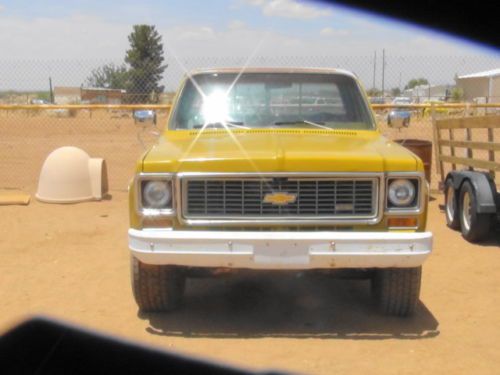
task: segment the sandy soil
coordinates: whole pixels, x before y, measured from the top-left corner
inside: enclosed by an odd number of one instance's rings
[[[313,374],[350,373],[418,374],[423,373],[469,373],[496,374],[500,365],[500,342],[496,339],[500,326],[500,239],[478,246],[463,241],[459,234],[446,228],[443,215],[438,208],[442,196],[431,203],[429,227],[435,234],[435,252],[424,268],[422,302],[415,317],[405,320],[380,316],[370,303],[368,282],[362,281],[332,280],[326,277],[277,277],[271,275],[257,279],[242,277],[212,280],[198,279],[189,281],[184,307],[176,313],[140,315],[131,295],[126,231],[127,227],[126,187],[136,159],[155,136],[134,124],[131,118],[101,111],[93,114],[82,112],[73,118],[55,118],[42,113],[35,116],[0,112],[0,188],[22,188],[34,194],[41,165],[48,153],[58,146],[71,145],[82,147],[92,156],[104,157],[107,161],[112,198],[103,202],[72,205],[47,205],[34,201],[27,207],[0,207],[0,255],[0,331],[31,314],[46,314],[95,329],[172,350],[255,368],[274,368]],[[382,132],[391,138],[432,139],[430,121],[412,121],[410,128],[399,131],[382,126]],[[433,165],[433,187],[437,186],[437,176]]]
[[[28,206],[0,206],[0,250],[2,261],[0,265],[0,332],[30,314],[44,314],[104,332],[175,351],[258,369],[271,368],[311,374],[358,373],[409,374],[435,373],[458,374],[498,374],[500,366],[500,343],[498,336],[500,325],[500,234],[484,245],[470,245],[459,234],[446,228],[438,206],[443,201],[440,195],[431,204],[429,227],[435,234],[435,251],[424,267],[421,303],[415,316],[408,320],[379,315],[370,302],[368,281],[331,280],[326,277],[279,277],[270,275],[256,279],[246,277],[189,280],[184,306],[179,311],[168,314],[139,314],[131,294],[127,242],[127,208],[126,193],[114,191],[111,200],[71,205],[49,205],[34,201]]]
[[[59,118],[50,116],[45,113],[34,115],[19,111],[15,112],[0,111],[0,188],[21,188],[35,193],[39,174],[45,158],[55,149],[64,146],[74,146],[82,148],[92,157],[100,157],[105,159],[108,165],[109,189],[126,191],[128,182],[133,175],[136,160],[156,138],[152,128],[134,124],[129,112],[117,113],[109,113],[105,111],[96,111],[92,113],[81,111],[74,117],[68,118]],[[158,118],[158,123],[163,123],[166,115],[162,114]]]

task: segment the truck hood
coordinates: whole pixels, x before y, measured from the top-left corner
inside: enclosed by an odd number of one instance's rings
[[[142,171],[147,172],[315,172],[367,172],[410,171],[423,170],[423,164],[414,154],[402,147],[388,140],[377,131],[323,130],[293,129],[256,129],[227,131],[221,130],[206,130],[201,133],[197,131],[166,131],[144,157],[142,161]]]

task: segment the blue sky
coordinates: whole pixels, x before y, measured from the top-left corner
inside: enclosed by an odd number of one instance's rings
[[[188,25],[209,26],[216,30],[223,30],[234,21],[240,21],[251,27],[266,30],[273,29],[290,35],[311,36],[327,28],[353,33],[361,37],[369,31],[359,27],[359,20],[379,24],[381,32],[390,30],[394,32],[383,34],[388,44],[392,41],[412,36],[416,33],[436,36],[431,32],[426,32],[419,28],[397,22],[350,10],[346,8],[323,3],[299,0],[231,0],[192,1],[130,0],[113,1],[107,0],[74,0],[70,1],[50,0],[37,1],[29,0],[0,0],[0,7],[2,15],[31,21],[42,18],[51,19],[65,19],[77,14],[95,16],[106,22],[123,24],[146,23],[153,24],[163,27],[178,27]],[[475,48],[474,45],[456,39],[454,40],[438,34],[437,37],[454,44],[462,44],[463,48]],[[300,5],[294,14],[293,7],[294,3]]]
[[[160,29],[189,29],[204,28],[217,32],[223,32],[237,25],[256,31],[264,31],[277,33],[293,38],[313,38],[328,37],[345,40],[351,42],[355,39],[371,42],[375,48],[390,48],[400,42],[412,41],[418,37],[429,39],[429,48],[438,38],[441,43],[433,52],[441,54],[448,51],[471,53],[488,53],[479,46],[409,25],[350,10],[346,8],[323,3],[298,0],[216,0],[206,1],[124,0],[118,1],[100,0],[74,0],[70,1],[50,0],[39,1],[27,0],[0,0],[0,17],[40,24],[44,21],[83,20],[84,16],[112,26],[142,23],[154,24]],[[80,25],[76,22],[72,31],[77,33],[87,26],[84,22]],[[443,52],[441,44],[446,44],[447,48]],[[70,38],[70,35],[60,35],[61,38]],[[358,54],[363,51],[351,49]],[[433,51],[426,47],[425,52]]]
[[[332,65],[358,71],[365,81],[369,81],[374,51],[386,50],[389,85],[399,84],[399,76],[404,81],[415,75],[425,75],[440,83],[450,81],[455,73],[462,74],[500,67],[499,53],[470,43],[412,26],[322,3],[297,0],[227,0],[193,1],[128,0],[116,1],[79,0],[67,1],[0,0],[0,61],[35,61],[40,62],[58,60],[89,61],[121,61],[128,46],[127,37],[132,25],[140,23],[154,24],[162,35],[168,57],[178,56],[180,61],[187,58],[193,67],[193,61],[216,56],[224,58],[256,56],[281,57],[284,65],[295,65],[294,55],[302,58],[302,64],[320,65],[313,57],[332,56]],[[79,81],[86,72],[82,67],[82,72],[73,72],[74,79]],[[468,60],[447,59],[446,56],[468,56]],[[0,87],[11,84],[4,79],[0,76]],[[429,57],[435,57],[436,67],[429,63]],[[343,60],[339,57],[350,57]]]
[[[244,19],[253,25],[261,27],[268,25],[268,21],[257,5],[259,1],[232,1],[222,0],[200,1],[172,1],[148,0],[138,1],[124,0],[120,1],[76,0],[65,2],[53,0],[38,1],[14,0],[3,0],[2,4],[5,12],[9,12],[13,16],[31,19],[42,17],[51,17],[58,18],[67,17],[77,12],[98,15],[108,22],[145,22],[170,26],[193,23],[217,25],[232,18]],[[289,27],[293,26],[286,18],[278,17],[273,19],[277,27]],[[314,7],[328,12],[332,8],[317,2]]]

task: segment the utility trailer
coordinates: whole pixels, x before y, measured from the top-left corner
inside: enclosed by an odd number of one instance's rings
[[[494,141],[500,137],[500,115],[488,115],[486,116],[438,119],[433,118],[434,138],[434,143],[438,172],[441,177],[440,188],[444,189],[445,197],[444,206],[447,226],[455,230],[460,229],[464,238],[471,242],[479,242],[491,236],[499,236],[500,210],[500,185],[498,176],[500,171],[500,164],[494,153],[500,152],[500,143]],[[451,164],[451,170],[445,175],[445,163]]]

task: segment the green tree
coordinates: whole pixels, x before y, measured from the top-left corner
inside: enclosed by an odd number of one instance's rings
[[[419,78],[415,79],[416,78],[412,79],[411,79],[405,87],[405,89],[412,89],[417,86],[422,85],[428,85],[429,83],[427,79],[423,78]]]
[[[400,96],[401,95],[401,91],[399,87],[396,87],[391,89],[391,95],[394,97]]]
[[[367,95],[370,97],[381,96],[382,94],[383,93],[379,90],[375,88],[371,88],[367,90]]]
[[[43,101],[50,102],[51,98],[50,97],[50,92],[46,91],[41,91],[36,93],[36,99],[45,100]]]
[[[464,93],[462,88],[456,87],[454,87],[451,91],[451,100],[454,102],[460,102],[462,101],[464,97]]]
[[[134,25],[132,33],[128,37],[130,44],[130,49],[126,51],[125,61],[130,67],[128,74],[129,84],[130,101],[143,103],[148,102],[153,97],[152,101],[156,101],[160,93],[163,91],[164,87],[159,85],[162,78],[163,73],[167,66],[162,64],[164,60],[163,53],[163,46],[161,37],[154,26],[148,25]]]
[[[111,64],[107,64],[92,70],[91,74],[86,80],[85,85],[89,87],[109,88],[114,89],[127,89],[129,84],[129,73],[127,68],[124,64],[120,65],[116,65],[112,63]]]

